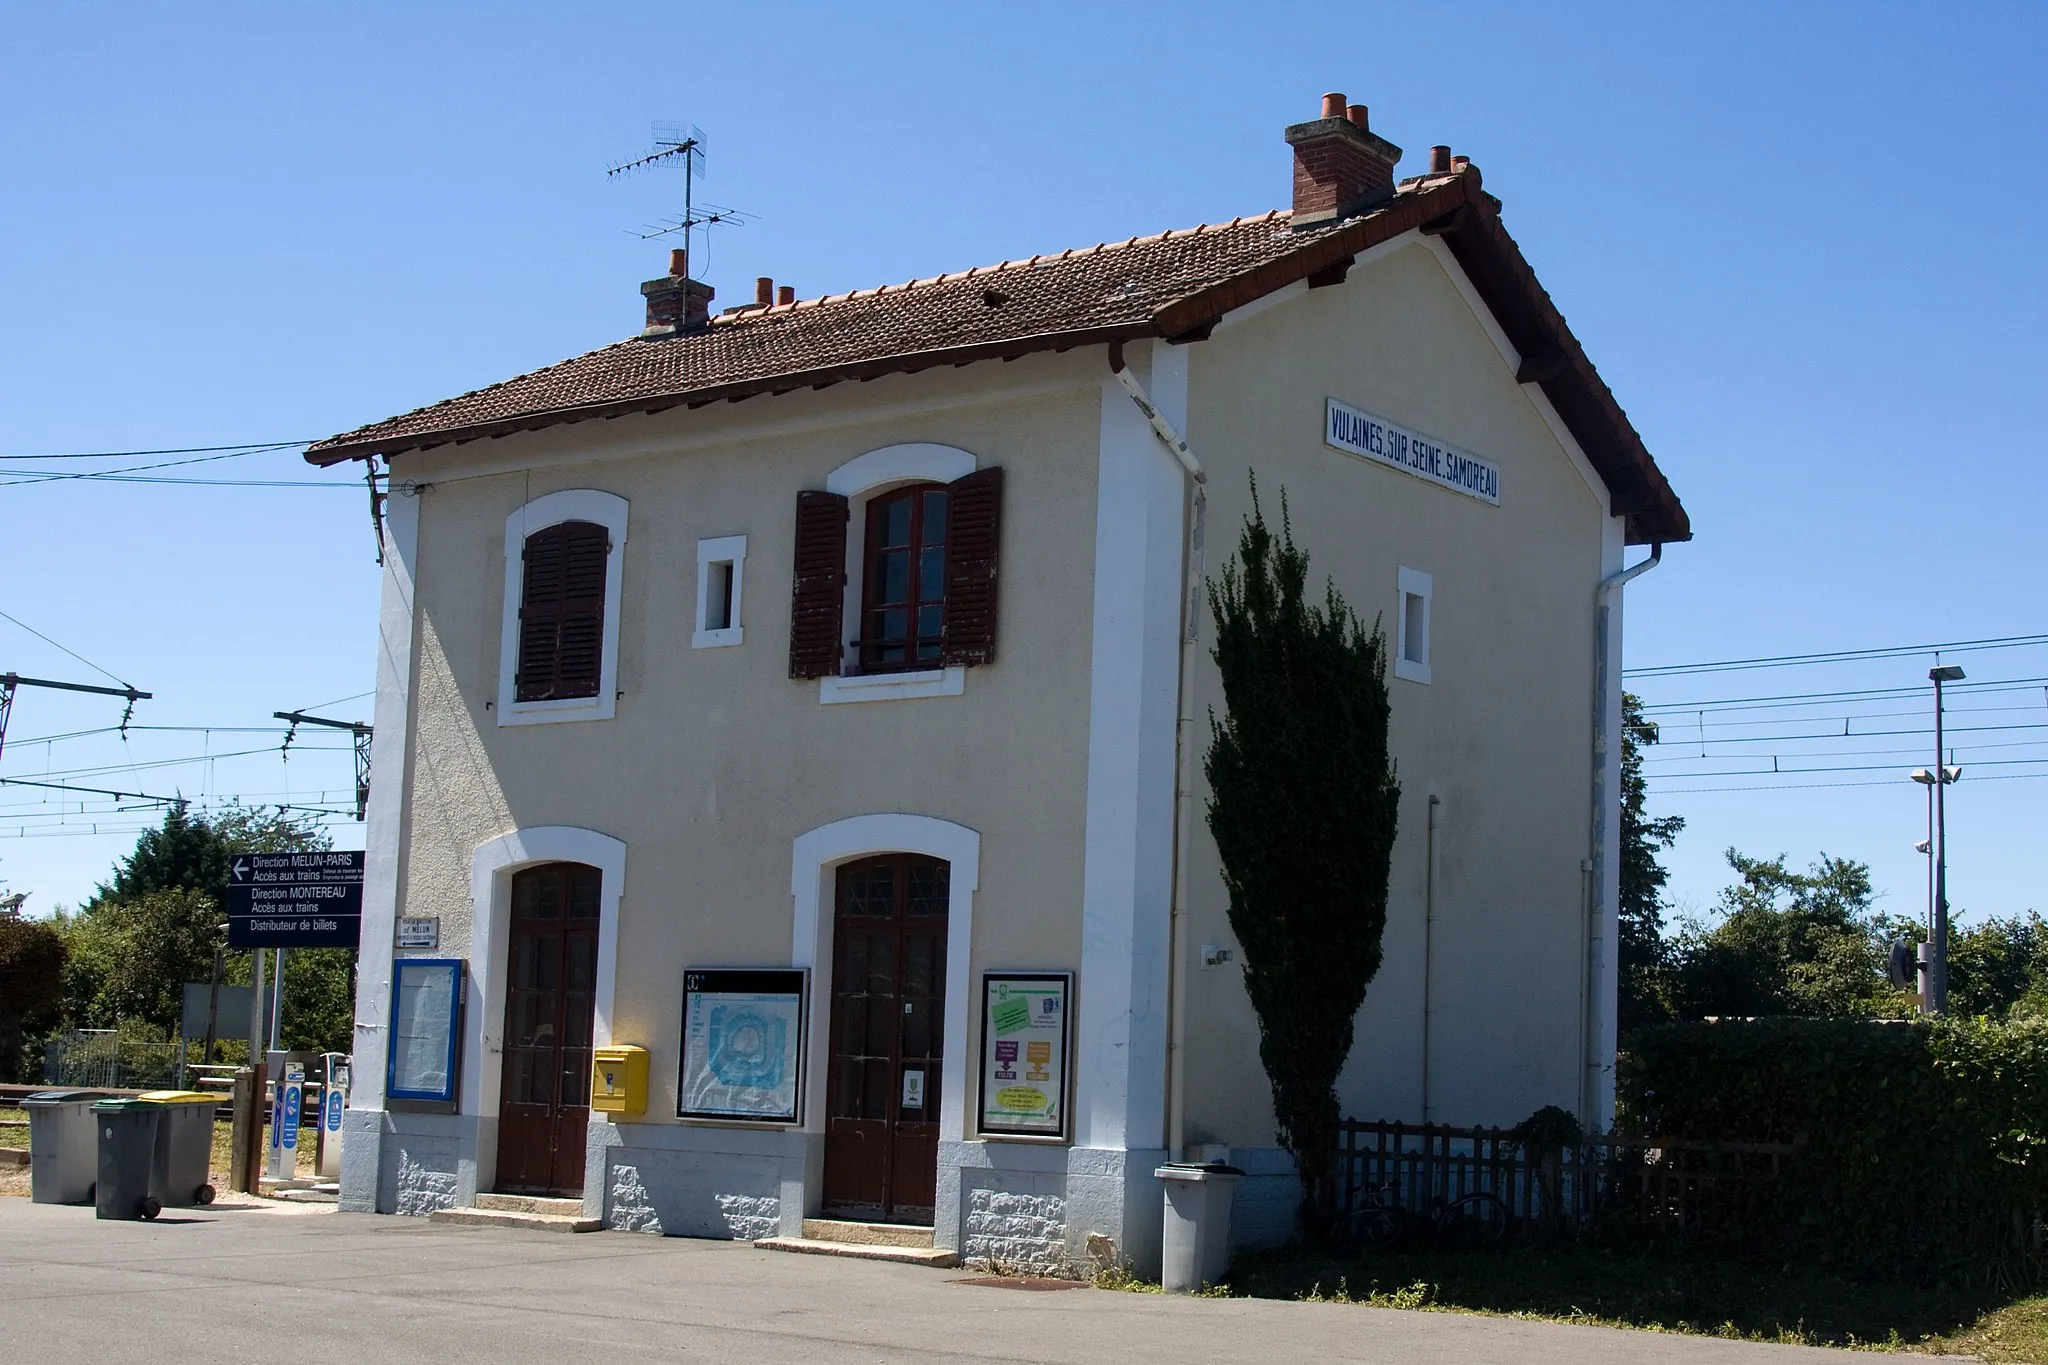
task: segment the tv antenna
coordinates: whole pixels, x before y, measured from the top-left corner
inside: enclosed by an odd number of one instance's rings
[[[700,127],[691,123],[657,122],[650,126],[654,150],[635,158],[612,165],[607,170],[607,177],[616,177],[649,169],[668,168],[680,163],[684,176],[684,215],[664,220],[634,234],[644,241],[678,232],[684,233],[687,254],[692,230],[726,222],[742,226],[749,215],[733,208],[697,202],[695,192],[697,182],[707,179],[705,135]]]

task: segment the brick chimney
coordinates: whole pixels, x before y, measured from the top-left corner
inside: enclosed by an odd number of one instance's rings
[[[707,325],[710,303],[715,293],[710,285],[688,278],[687,251],[675,248],[671,251],[669,275],[642,283],[641,290],[645,298],[646,324],[640,335],[645,339],[656,339],[703,328]]]
[[[1402,154],[1400,148],[1369,131],[1366,105],[1347,105],[1343,93],[1324,94],[1321,118],[1287,127],[1285,139],[1294,149],[1293,205],[1292,227],[1317,226],[1349,215],[1394,195],[1393,169]]]

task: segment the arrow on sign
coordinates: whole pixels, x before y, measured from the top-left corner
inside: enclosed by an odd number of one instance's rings
[[[232,865],[232,875],[234,880],[239,882],[245,879],[247,865],[244,859],[238,857]]]

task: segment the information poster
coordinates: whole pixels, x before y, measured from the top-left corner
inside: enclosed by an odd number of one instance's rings
[[[1059,972],[985,973],[979,1127],[981,1134],[1063,1138],[1068,1136],[1066,1101],[1071,1039],[1071,974]]]
[[[393,1018],[387,1094],[395,1098],[450,1102],[455,1098],[457,1033],[461,1000],[462,960],[413,958],[394,961]]]
[[[678,1117],[739,1120],[789,1124],[799,1123],[807,974],[802,969],[691,969],[685,972],[682,1061],[678,1093]]]

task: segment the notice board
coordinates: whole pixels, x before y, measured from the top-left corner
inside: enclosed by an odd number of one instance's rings
[[[681,1059],[677,1107],[678,1117],[792,1124],[800,1122],[801,1079],[806,1021],[807,971],[791,968],[700,968],[686,970]]]
[[[984,1135],[1065,1138],[1069,1136],[1066,1100],[1070,1070],[1072,973],[1063,972],[992,972],[984,974],[980,1090],[979,1131]]]

